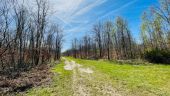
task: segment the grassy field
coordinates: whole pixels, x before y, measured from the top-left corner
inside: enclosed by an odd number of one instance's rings
[[[86,95],[91,94],[90,96],[110,96],[109,93],[110,92],[111,96],[115,96],[114,93],[117,96],[170,96],[170,66],[166,65],[154,65],[148,64],[143,65],[143,64],[139,65],[121,64],[116,63],[114,62],[101,60],[97,61],[93,60],[84,60],[71,58],[67,58],[68,61],[74,61],[79,64],[80,64],[85,67],[91,68],[94,72],[94,73],[89,75],[89,74],[83,75],[85,74],[77,71],[78,70],[72,71],[64,70],[64,61],[54,67],[52,71],[56,74],[55,75],[53,79],[53,83],[49,86],[42,87],[29,90],[27,93],[28,96],[79,96],[83,92],[78,93],[77,90],[79,91],[80,88],[84,91]],[[76,76],[72,74],[76,72]],[[76,77],[76,83],[74,79]],[[81,87],[79,86],[83,86],[83,88]]]

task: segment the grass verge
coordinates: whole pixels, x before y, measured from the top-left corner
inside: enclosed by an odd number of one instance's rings
[[[127,96],[170,96],[170,82],[169,84],[170,78],[170,66],[166,65],[154,65],[148,64],[143,65],[142,63],[141,65],[119,64],[114,62],[99,60],[100,61],[90,60],[75,59],[69,57],[68,60],[73,60],[82,65],[90,67],[101,72],[102,73],[107,74],[112,82],[114,87],[119,91],[119,93],[123,94]]]
[[[55,65],[55,67],[51,70],[54,74],[53,78],[52,79],[52,84],[51,84],[48,86],[42,86],[38,88],[34,88],[30,90],[26,93],[26,96],[57,96],[55,95],[60,96],[72,96],[73,92],[72,91],[72,73],[71,71],[67,71],[63,69],[64,65],[64,61],[63,61],[59,64]]]

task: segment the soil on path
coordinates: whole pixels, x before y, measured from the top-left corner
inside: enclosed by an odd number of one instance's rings
[[[121,95],[117,93],[117,92],[112,86],[111,81],[109,81],[110,78],[104,74],[100,73],[99,72],[95,70],[95,71],[88,67],[84,67],[83,65],[79,64],[78,64],[74,61],[69,61],[64,58],[65,62],[65,63],[64,69],[66,70],[73,71],[72,82],[72,88],[74,92],[73,91],[73,96],[121,96]]]

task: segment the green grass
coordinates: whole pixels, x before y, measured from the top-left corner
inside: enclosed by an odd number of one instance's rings
[[[57,96],[55,95],[60,96],[72,96],[73,93],[71,85],[72,83],[72,71],[67,71],[63,69],[64,65],[64,61],[63,61],[59,64],[58,64],[51,70],[54,74],[53,78],[52,79],[52,84],[48,86],[42,86],[38,88],[34,88],[30,90],[26,93],[26,96]]]
[[[91,91],[94,96],[103,96],[100,90],[96,89],[96,86],[100,88],[102,88],[102,84],[109,82],[117,92],[117,93],[122,95],[123,96],[170,96],[170,66],[166,65],[161,65],[141,64],[137,65],[123,64],[117,64],[119,63],[109,61],[101,60],[95,61],[97,60],[87,60],[77,59],[69,57],[66,59],[70,61],[73,60],[82,65],[85,67],[90,67],[94,72],[93,74],[88,76],[92,77],[90,81],[89,79],[88,81],[89,77],[84,77],[84,81],[82,81],[81,85],[87,85],[87,86]],[[64,61],[60,62],[62,63],[56,65],[51,71],[55,73],[52,84],[48,86],[43,86],[29,90],[26,95],[29,96],[73,96],[74,92],[73,87],[73,83],[72,79],[73,75],[73,71],[68,71],[64,70]],[[101,94],[99,95],[94,95],[96,94]]]
[[[114,62],[104,61],[100,60],[98,61],[88,60],[84,60],[71,58],[67,58],[67,59],[76,61],[76,62],[85,66],[88,66],[103,73],[104,73],[109,76],[112,82],[114,87],[122,94],[132,96],[132,95],[137,96],[170,96],[170,66],[166,65],[150,65],[152,64],[144,65],[139,65],[121,64],[117,64]]]

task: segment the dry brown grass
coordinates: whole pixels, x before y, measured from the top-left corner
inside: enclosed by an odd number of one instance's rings
[[[33,87],[42,85],[43,84],[48,85],[51,81],[52,74],[49,69],[51,68],[47,65],[41,65],[34,68],[33,67],[30,71],[19,73],[21,74],[16,74],[14,78],[10,78],[9,76],[5,76],[5,75],[0,76],[0,95],[5,95],[10,93],[11,94],[19,92],[22,92],[28,89]]]

